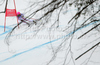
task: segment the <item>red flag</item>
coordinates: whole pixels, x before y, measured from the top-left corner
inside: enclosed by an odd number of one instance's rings
[[[6,13],[5,16],[17,16],[16,11],[15,9],[6,9]]]
[[[5,18],[4,26],[4,30],[5,32],[6,24],[6,17],[9,17],[16,16],[17,18],[17,14],[16,9],[6,9]],[[17,19],[17,24],[18,22],[18,17]]]
[[[15,16],[17,17],[16,7],[15,0],[13,0],[15,9],[6,9],[5,18],[4,26],[4,30],[5,32],[6,24],[6,17],[10,17]],[[18,17],[17,19],[17,24],[18,22]],[[7,7],[6,6],[6,8],[7,8]]]

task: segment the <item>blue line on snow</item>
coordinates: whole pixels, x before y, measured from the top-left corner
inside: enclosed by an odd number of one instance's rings
[[[12,30],[7,30],[9,31],[6,31],[0,34],[0,36],[1,36],[11,31]]]
[[[0,36],[5,34],[11,31],[12,28],[8,26],[6,26],[6,30],[7,28],[8,30],[0,34]],[[0,26],[0,28],[4,28],[4,26]]]
[[[7,29],[11,29],[11,27],[7,26],[6,27]],[[0,28],[4,28],[5,27],[0,25]]]
[[[30,51],[41,47],[45,45],[49,44],[61,39],[70,35],[74,33],[74,32],[78,32],[77,31],[82,29],[95,23],[99,21],[97,21],[92,23],[91,23],[81,28],[70,33],[62,37],[48,42],[40,45],[32,48],[28,50],[18,53],[12,56],[5,59],[1,61],[0,62],[3,62],[11,59],[22,54]]]

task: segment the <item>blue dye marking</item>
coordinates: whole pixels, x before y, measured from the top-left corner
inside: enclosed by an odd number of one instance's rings
[[[6,26],[7,31],[4,32],[0,34],[0,36],[1,36],[11,31],[12,28],[10,26]],[[0,26],[0,28],[4,28],[4,26]]]
[[[54,42],[66,37],[76,32],[77,32],[77,31],[82,29],[95,23],[99,21],[97,21],[92,23],[91,23],[85,26],[74,31],[62,37],[48,42],[37,46],[30,49],[16,54],[12,56],[1,61],[0,62],[3,62],[11,59],[22,54],[30,51],[41,47],[43,46]]]
[[[12,30],[7,30],[9,31],[5,31],[5,32],[0,34],[1,37],[3,35],[10,32]]]
[[[11,29],[11,27],[7,26],[6,27],[7,29]],[[0,25],[0,28],[4,28],[5,27]]]
[[[65,14],[68,12],[74,11],[78,11],[78,9],[74,9],[72,10],[68,10],[62,13]]]

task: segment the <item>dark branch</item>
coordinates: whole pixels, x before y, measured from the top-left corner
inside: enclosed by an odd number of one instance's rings
[[[90,4],[82,8],[82,10],[77,13],[76,14],[68,23],[70,23],[77,15],[79,17],[82,11],[84,10],[89,6],[95,2],[96,0],[91,3],[88,3]]]
[[[79,39],[91,31],[100,25],[100,23],[94,27],[93,28],[89,30],[85,33],[79,37],[77,38]]]
[[[98,11],[88,18],[82,25],[84,25],[87,21],[98,13],[100,12],[100,10],[98,10]]]
[[[99,42],[93,46],[89,49],[76,58],[75,60],[77,60],[85,54],[94,48],[100,44],[100,42]]]

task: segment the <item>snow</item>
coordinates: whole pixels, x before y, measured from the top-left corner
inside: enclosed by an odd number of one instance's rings
[[[8,33],[15,25],[16,23],[17,25],[17,21],[16,17],[7,17],[6,30],[4,33],[4,27],[3,29],[4,24],[5,14],[0,14],[0,65],[46,65],[52,57],[54,52],[58,49],[57,48],[64,39],[64,38],[69,36],[73,33],[69,33],[69,31],[65,33],[66,32],[59,31],[66,26],[65,22],[70,20],[71,17],[74,16],[76,9],[70,9],[73,11],[70,11],[69,9],[67,12],[68,14],[61,15],[60,19],[61,21],[61,27],[58,29],[53,29],[51,32],[51,39],[49,34],[50,32],[49,33],[49,28],[48,26],[44,26],[42,30],[40,30],[36,36],[34,36],[36,32],[34,31],[37,30],[35,27],[30,28],[27,32],[23,33],[21,32],[27,27],[20,28],[15,31],[15,32],[18,31],[16,34],[19,33],[18,35],[11,36],[11,38],[9,39],[13,40],[10,44],[10,46],[9,46],[4,42],[5,38],[5,37]],[[74,36],[74,40],[72,42],[72,48],[74,55],[73,54],[74,58],[74,59],[80,55],[82,53],[88,49],[95,44],[88,44],[90,45],[85,47],[87,48],[83,48],[82,47],[86,46],[85,45],[84,43],[89,43],[88,40],[93,40],[95,36],[94,37],[94,34],[92,38],[86,38],[82,37],[84,38],[79,40],[75,39],[80,35],[78,34],[82,34],[80,30],[77,30],[79,31],[76,31],[77,36]],[[57,58],[49,65],[62,65],[62,63],[64,60],[67,51],[66,50],[66,49],[60,49],[58,53]],[[17,11],[25,12],[22,10],[25,9],[27,6],[28,5],[27,0],[16,0],[16,3]],[[83,63],[83,59],[85,61],[88,56],[93,52],[91,50],[91,52],[84,56],[83,56],[81,60],[75,61],[76,65],[81,65],[79,64]],[[89,62],[90,65],[94,65],[94,64],[90,62],[94,61],[93,59],[96,59],[96,61],[99,62],[98,59],[99,61],[99,55],[97,55],[100,54],[98,51],[98,54],[97,53],[93,53],[95,54],[92,58],[92,60],[93,61]],[[9,3],[12,3],[12,4],[9,4],[9,8],[13,8],[13,3],[11,2],[14,0],[9,0]],[[66,45],[68,45],[67,43],[71,42],[69,38],[66,42]],[[69,54],[67,61],[69,61],[70,57],[70,55]],[[74,65],[72,61],[71,62],[69,65]],[[82,29],[87,30],[87,29],[82,28],[81,30],[83,31]],[[72,15],[68,16],[71,12]],[[98,57],[94,57],[96,54]],[[81,48],[83,49],[76,51]],[[95,65],[100,65],[98,63]],[[80,23],[81,25],[81,21],[80,19]],[[97,33],[96,37],[98,35]],[[63,47],[65,48],[67,46]],[[65,19],[68,18],[67,20]],[[92,27],[88,28],[89,29]],[[68,33],[67,35],[65,34]],[[4,8],[3,6],[2,8]],[[35,26],[34,24],[33,26]],[[13,34],[15,34],[14,32]],[[92,32],[91,34],[93,34]]]

